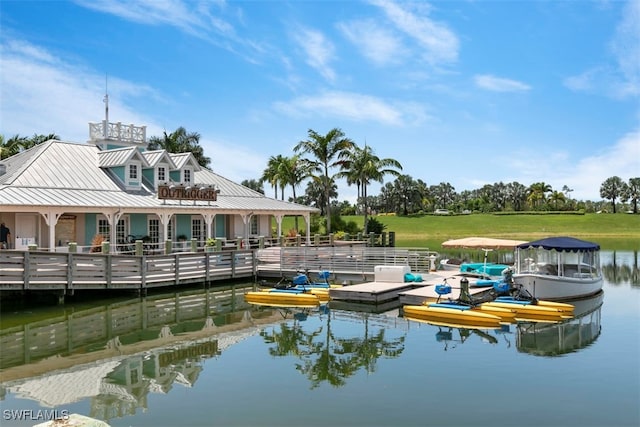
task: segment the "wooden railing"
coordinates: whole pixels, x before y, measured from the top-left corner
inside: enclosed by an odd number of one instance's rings
[[[276,247],[261,249],[257,251],[258,270],[272,268],[276,268],[283,272],[305,270],[316,271],[327,270],[331,272],[360,273],[373,273],[375,266],[384,265],[405,265],[410,267],[412,272],[428,272],[436,268],[437,253],[424,248],[407,248],[369,247],[361,245],[341,246],[282,247]]]
[[[154,287],[206,282],[223,279],[251,277],[255,274],[255,253],[249,249],[217,252],[194,252],[175,253],[168,255],[135,256],[94,253],[56,253],[32,251],[0,251],[0,290],[64,290],[66,294],[78,289],[138,289],[143,290]]]

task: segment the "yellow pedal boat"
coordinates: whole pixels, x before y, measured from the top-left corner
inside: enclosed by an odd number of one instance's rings
[[[254,291],[246,292],[244,296],[246,302],[254,304],[267,305],[285,305],[306,306],[310,306],[314,307],[320,305],[321,299],[316,295],[310,293],[300,292],[284,292],[276,290],[266,290],[262,291]]]
[[[532,321],[559,321],[573,318],[573,313],[554,307],[535,304],[516,304],[508,302],[501,302],[493,301],[491,302],[482,303],[481,306],[495,308],[504,308],[514,310],[516,314],[516,320],[525,321],[531,320]]]
[[[435,306],[431,305],[405,305],[402,312],[408,317],[421,319],[430,322],[441,322],[452,323],[460,325],[470,325],[478,327],[500,327],[502,321],[501,317],[483,310],[468,309],[463,309],[451,307],[449,308]]]

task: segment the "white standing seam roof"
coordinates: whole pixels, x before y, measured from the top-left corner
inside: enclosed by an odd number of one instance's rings
[[[169,153],[169,155],[175,164],[177,169],[181,169],[190,161],[191,165],[193,166],[195,171],[201,170],[201,166],[197,163],[191,153]]]
[[[100,167],[104,168],[120,166],[123,166],[134,157],[142,162],[143,167],[150,167],[146,159],[136,147],[128,147],[124,148],[101,151],[98,152],[98,163]]]
[[[125,154],[130,159],[136,154],[127,149],[110,150],[115,156],[111,159],[108,152],[103,152],[95,145],[73,143],[51,140],[2,161],[6,168],[6,173],[0,176],[0,211],[10,212],[29,207],[33,210],[48,208],[70,209],[76,211],[94,212],[102,209],[117,208],[130,212],[145,212],[150,213],[165,209],[187,213],[202,213],[203,209],[213,209],[213,213],[235,213],[252,212],[259,214],[303,215],[319,210],[308,206],[276,200],[227,179],[206,168],[195,169],[194,182],[204,185],[215,185],[220,191],[216,202],[158,199],[155,192],[143,186],[137,190],[127,190],[122,182],[107,168],[103,168],[101,162],[104,155],[105,164],[119,164]],[[180,159],[183,163],[194,158],[190,152],[183,155],[170,155],[170,159]],[[142,154],[137,155],[148,165]]]
[[[150,167],[155,167],[159,163],[163,161],[168,164],[172,170],[177,168],[174,162],[165,150],[155,150],[151,151],[145,151],[141,153],[147,161]]]

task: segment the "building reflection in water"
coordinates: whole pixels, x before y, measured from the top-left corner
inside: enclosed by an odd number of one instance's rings
[[[61,407],[83,400],[90,401],[90,417],[106,420],[132,415],[146,409],[149,393],[167,394],[176,386],[191,387],[197,382],[206,360],[217,357],[228,347],[249,337],[261,334],[271,352],[278,350],[289,355],[288,348],[274,347],[283,335],[301,335],[291,345],[318,347],[317,360],[309,356],[300,365],[301,373],[314,372],[326,351],[349,355],[350,372],[357,372],[356,367],[365,366],[368,370],[375,370],[375,361],[381,356],[397,358],[404,350],[404,338],[383,333],[400,327],[404,323],[388,317],[383,321],[373,314],[341,310],[312,314],[326,319],[325,330],[330,331],[330,320],[337,317],[357,317],[363,326],[363,337],[332,337],[330,342],[321,341],[328,336],[313,329],[302,335],[294,326],[304,318],[296,316],[293,326],[279,325],[293,320],[276,309],[255,309],[244,302],[244,288],[231,287],[223,289],[198,290],[144,298],[102,306],[0,330],[0,371],[3,381],[0,385],[0,400],[9,392],[21,398],[34,400],[47,407]],[[540,323],[519,323],[506,330],[484,331],[480,338],[492,344],[505,343],[509,348],[514,334],[517,351],[538,356],[552,356],[570,353],[590,345],[598,339],[601,329],[601,309],[604,297],[602,293],[592,298],[576,301],[575,318],[558,324]],[[638,252],[630,253],[619,263],[615,252],[603,260],[603,269],[614,277],[625,277],[626,283],[636,287],[638,272]],[[340,378],[332,378],[331,383],[339,384],[349,376],[340,372]],[[453,340],[434,327],[439,339]],[[461,334],[460,345],[466,336]]]
[[[252,314],[251,307],[243,301],[244,289],[228,288],[151,297],[98,307],[16,327],[0,330],[0,364],[3,382],[0,386],[0,399],[4,399],[7,391],[21,398],[34,400],[46,407],[61,407],[86,399],[90,400],[92,417],[106,420],[134,414],[140,409],[146,409],[148,393],[166,394],[176,385],[192,388],[202,371],[205,360],[218,356],[226,348],[260,332],[261,324],[277,323],[285,320],[278,312],[261,310]]]

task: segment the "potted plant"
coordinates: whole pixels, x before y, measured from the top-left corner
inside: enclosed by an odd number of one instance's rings
[[[205,251],[208,252],[214,252],[216,247],[216,239],[214,238],[209,238],[206,240],[205,247]]]

